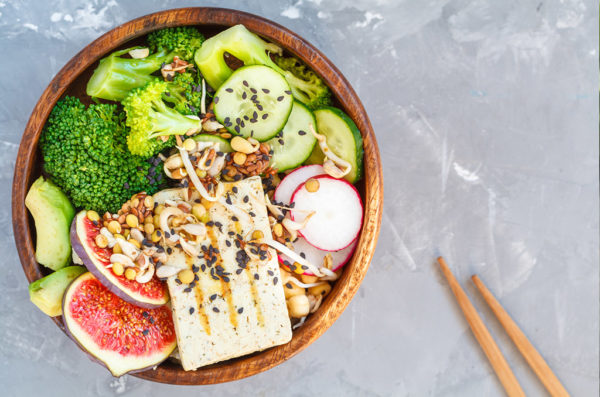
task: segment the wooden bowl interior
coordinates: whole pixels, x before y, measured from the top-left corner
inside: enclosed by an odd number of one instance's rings
[[[33,247],[35,243],[34,222],[24,206],[24,197],[28,188],[41,173],[41,158],[37,143],[42,128],[51,109],[59,98],[66,95],[78,97],[88,105],[91,101],[85,93],[86,84],[96,67],[100,58],[118,49],[143,44],[145,35],[150,31],[169,26],[186,25],[195,25],[205,36],[209,37],[230,26],[240,23],[269,40],[282,45],[287,52],[300,58],[315,70],[330,86],[335,96],[335,105],[343,109],[355,121],[363,136],[365,153],[364,177],[357,185],[365,206],[365,219],[356,252],[318,311],[309,317],[304,325],[295,331],[292,341],[287,344],[256,353],[187,372],[179,365],[169,361],[164,362],[155,370],[150,370],[134,374],[141,378],[165,383],[194,385],[217,383],[240,379],[268,369],[288,359],[306,347],[316,339],[336,320],[352,298],[365,274],[374,251],[381,218],[383,190],[379,154],[373,131],[364,108],[349,84],[331,62],[305,41],[283,27],[259,17],[233,10],[206,8],[191,8],[165,11],[139,18],[114,29],[91,44],[73,58],[57,75],[43,94],[32,114],[23,137],[16,166],[13,187],[13,224],[17,246],[25,274],[30,282],[46,275],[49,271],[35,262]],[[78,73],[69,73],[69,65],[75,63],[83,66]],[[61,316],[52,319],[64,331]],[[97,54],[92,61],[86,52]]]

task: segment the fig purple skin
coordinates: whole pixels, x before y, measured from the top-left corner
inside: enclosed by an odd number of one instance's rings
[[[74,218],[71,224],[70,231],[71,244],[73,249],[82,261],[86,268],[110,291],[125,301],[140,307],[149,309],[156,308],[163,306],[166,302],[159,303],[155,304],[148,302],[139,301],[109,279],[108,279],[98,267],[104,265],[96,261],[88,255],[83,245],[84,244],[84,240],[80,238],[77,232],[77,223],[80,217],[85,217],[85,211],[81,211]]]

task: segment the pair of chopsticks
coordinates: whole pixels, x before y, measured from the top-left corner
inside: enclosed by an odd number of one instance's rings
[[[494,340],[466,294],[450,270],[443,258],[439,256],[437,260],[475,337],[486,355],[503,386],[508,396],[526,396]],[[542,357],[508,314],[476,274],[471,279],[503,327],[551,396],[570,396]]]

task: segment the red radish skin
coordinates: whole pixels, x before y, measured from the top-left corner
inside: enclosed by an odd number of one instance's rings
[[[326,174],[322,166],[317,164],[318,165],[308,165],[297,168],[283,178],[277,187],[274,193],[274,200],[287,206],[290,202],[293,194],[299,186],[309,179],[316,176]]]
[[[320,185],[319,189],[313,193],[306,191],[304,183],[297,188],[293,194],[291,202],[295,207],[290,211],[292,220],[302,223],[308,212],[315,211],[313,216],[299,232],[308,243],[321,250],[328,251],[338,251],[347,247],[357,238],[362,226],[363,216],[363,205],[358,191],[352,184],[343,179],[337,179],[327,175],[322,175],[311,178],[318,180]],[[342,194],[346,197],[338,197]]]
[[[336,271],[343,267],[351,258],[354,252],[358,240],[353,241],[349,246],[339,251],[326,251],[320,250],[311,245],[303,238],[300,237],[292,243],[293,251],[299,254],[304,253],[308,261],[316,266],[320,266],[323,262],[324,258],[327,254],[331,254],[333,263],[331,270]],[[281,264],[287,267],[286,261],[289,264],[295,262],[284,254],[279,254],[278,259]],[[308,271],[307,271],[302,274],[311,276],[314,274]]]

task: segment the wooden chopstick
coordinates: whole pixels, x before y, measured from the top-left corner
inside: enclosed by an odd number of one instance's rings
[[[499,321],[528,363],[545,387],[551,396],[569,396],[567,391],[539,353],[529,341],[528,339],[509,315],[491,293],[477,275],[473,275],[471,279]]]
[[[437,260],[440,266],[473,333],[487,357],[504,388],[506,392],[510,396],[526,396],[501,352],[466,294],[461,287],[448,267],[444,259],[440,256]]]

